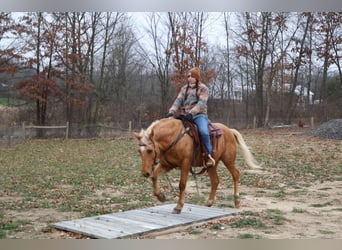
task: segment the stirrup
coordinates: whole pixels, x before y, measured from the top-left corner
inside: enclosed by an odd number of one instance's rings
[[[208,154],[208,158],[205,165],[207,166],[205,167],[209,167],[207,168],[214,166],[215,165],[215,161],[210,154]]]

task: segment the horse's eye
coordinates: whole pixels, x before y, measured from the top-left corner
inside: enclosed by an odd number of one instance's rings
[[[153,150],[151,149],[147,149],[147,153],[149,154],[153,153]]]

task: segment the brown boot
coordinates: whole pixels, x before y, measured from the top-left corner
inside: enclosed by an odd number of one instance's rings
[[[208,156],[206,163],[206,167],[211,167],[215,165],[215,161],[211,155],[209,153]]]

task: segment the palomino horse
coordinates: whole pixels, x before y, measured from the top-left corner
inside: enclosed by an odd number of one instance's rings
[[[180,213],[183,207],[185,200],[185,190],[188,176],[192,166],[194,150],[194,145],[193,140],[187,132],[181,120],[170,118],[165,118],[154,122],[145,130],[142,129],[140,133],[134,133],[134,137],[139,141],[139,151],[142,161],[142,165],[141,172],[143,176],[152,178],[154,193],[158,200],[164,202],[165,198],[164,194],[160,192],[158,184],[158,176],[162,173],[167,172],[176,167],[181,168],[181,175],[179,183],[179,197],[178,202],[172,213]],[[218,162],[221,160],[232,175],[234,183],[234,201],[236,209],[240,207],[240,203],[238,186],[239,178],[239,170],[235,167],[236,151],[236,145],[239,145],[245,161],[249,167],[255,168],[259,168],[240,133],[236,129],[231,129],[220,123],[213,123],[222,130],[223,134],[217,139],[217,147],[214,156],[216,165],[207,169],[211,184],[211,191],[207,202],[207,206],[213,205],[219,181],[217,170]],[[196,166],[202,166],[201,154],[197,154]]]

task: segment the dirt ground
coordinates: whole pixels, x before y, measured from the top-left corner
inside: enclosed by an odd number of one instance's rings
[[[238,215],[226,217],[197,225],[193,225],[186,228],[171,230],[152,234],[145,238],[166,239],[235,239],[242,235],[252,235],[262,239],[311,239],[315,238],[326,239],[342,239],[342,226],[341,222],[342,214],[342,181],[333,182],[315,183],[309,187],[305,196],[299,196],[295,195],[280,199],[268,194],[261,188],[250,188],[245,186],[241,186],[241,191],[248,193],[241,200],[241,207]],[[261,218],[266,217],[265,210],[280,210],[283,214],[284,222],[280,225],[273,225],[270,222],[266,228],[254,228],[250,227],[232,228],[230,224],[243,218],[246,219],[251,214],[258,214]],[[323,204],[321,208],[318,204]]]
[[[240,191],[247,194],[241,197],[241,207],[238,214],[184,227],[176,228],[165,231],[157,232],[141,236],[140,238],[151,239],[235,239],[241,237],[241,235],[249,235],[254,238],[269,239],[311,239],[315,238],[326,239],[342,239],[342,226],[341,222],[342,214],[342,181],[336,181],[334,182],[315,183],[309,187],[308,186],[306,195],[295,195],[295,190],[287,190],[289,193],[294,192],[293,196],[288,195],[284,198],[277,198],[271,193],[265,193],[264,188],[252,188],[241,185]],[[22,232],[22,236],[19,231],[15,236],[22,239],[66,239],[85,238],[84,236],[68,232],[57,230],[51,226],[54,222],[71,219],[77,217],[77,213],[61,213],[51,209],[38,209],[20,213],[14,212],[7,215],[10,217],[23,218],[30,218],[34,223],[34,228],[29,231]],[[254,216],[266,220],[266,227],[256,228],[250,226],[238,228],[230,226],[234,222]],[[279,225],[275,225],[271,222],[267,223],[267,217],[266,212],[272,210],[281,211],[284,221]],[[196,184],[189,182],[189,192],[197,192],[191,189]],[[221,190],[218,192],[229,192],[232,190]]]

